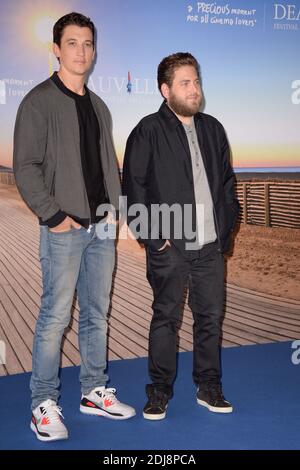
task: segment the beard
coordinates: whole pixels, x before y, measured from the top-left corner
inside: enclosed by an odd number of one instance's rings
[[[188,103],[183,101],[173,94],[170,94],[169,97],[168,104],[169,106],[177,115],[185,117],[191,117],[195,115],[199,110],[201,102],[200,95],[194,102]]]

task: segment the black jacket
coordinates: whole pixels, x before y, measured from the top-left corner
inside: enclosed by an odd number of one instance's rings
[[[176,203],[183,207],[184,204],[191,204],[193,208],[193,225],[195,229],[195,199],[191,158],[188,142],[184,128],[180,121],[167,105],[163,103],[158,112],[143,118],[129,136],[126,147],[123,170],[123,193],[127,198],[128,209],[134,203],[141,203],[150,208],[151,204],[161,204],[165,203],[169,205]],[[194,117],[196,130],[213,202],[216,233],[221,251],[226,252],[230,247],[230,236],[238,216],[239,205],[235,195],[235,177],[230,162],[230,150],[223,126],[214,117],[198,112]],[[180,240],[173,239],[172,231],[169,237],[163,233],[163,228],[159,225],[159,239],[144,238],[140,236],[139,241],[156,250],[162,246],[165,239],[169,238],[180,250],[184,250],[187,239],[183,236]],[[157,221],[152,220],[149,210],[149,230]],[[128,220],[129,224],[134,218],[129,216]]]

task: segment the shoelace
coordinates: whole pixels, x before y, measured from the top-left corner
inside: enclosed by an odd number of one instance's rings
[[[118,401],[115,394],[116,394],[116,389],[114,388],[108,388],[103,391],[105,392],[102,392],[102,398],[108,398],[112,403],[116,403]]]
[[[165,400],[165,395],[162,391],[158,390],[154,390],[151,394],[149,398],[151,405],[157,405],[161,406],[163,401]]]
[[[49,404],[49,405],[45,407],[46,406],[43,407],[44,409],[42,413],[42,416],[45,416],[49,418],[50,422],[56,421],[60,421],[60,415],[64,420],[64,416],[62,414],[62,408],[57,405]]]
[[[209,388],[209,392],[211,393],[212,397],[215,401],[224,401],[225,399],[221,390],[221,388],[219,384],[211,384]]]

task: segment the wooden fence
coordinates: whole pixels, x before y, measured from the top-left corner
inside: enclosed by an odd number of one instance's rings
[[[237,195],[241,205],[240,218],[242,223],[257,225],[263,225],[269,227],[286,227],[300,229],[300,181],[239,181],[237,184]]]
[[[13,172],[5,171],[0,171],[0,183],[8,184],[13,185],[15,184],[15,180]]]
[[[241,206],[240,219],[241,223],[256,225],[263,225],[269,227],[286,227],[300,229],[300,181],[268,181],[250,180],[248,181],[237,181],[237,195]],[[12,172],[4,172],[0,171],[0,182],[7,184],[15,184],[14,176]]]

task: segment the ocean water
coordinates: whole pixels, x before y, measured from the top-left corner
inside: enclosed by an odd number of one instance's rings
[[[233,168],[236,173],[300,173],[300,166],[296,167],[235,167]],[[3,172],[13,172],[12,168],[5,167],[0,165],[0,171]],[[120,170],[120,173],[122,173],[122,170]]]
[[[235,168],[234,166],[234,171],[237,173],[257,173],[255,172],[262,173],[288,173],[293,172],[291,173],[296,173],[300,172],[300,166],[296,167],[250,167],[240,168],[242,167]]]

